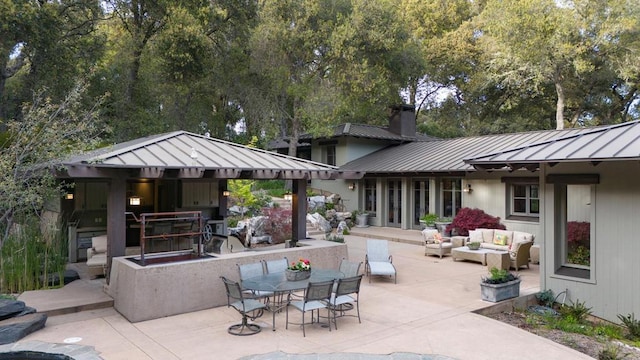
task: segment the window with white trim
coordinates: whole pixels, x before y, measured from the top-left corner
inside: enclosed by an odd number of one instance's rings
[[[335,166],[336,164],[336,149],[335,145],[329,145],[325,147],[326,152],[325,153],[325,162],[326,164]]]
[[[522,216],[538,217],[540,211],[539,184],[511,184],[511,215]]]
[[[539,222],[540,206],[540,189],[538,177],[503,177],[501,182],[505,183],[506,195],[506,218],[512,220]]]

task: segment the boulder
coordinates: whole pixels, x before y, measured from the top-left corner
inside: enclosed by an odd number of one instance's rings
[[[17,341],[31,333],[44,327],[47,319],[47,315],[43,313],[33,313],[22,316],[14,317],[0,321],[0,345],[12,343]]]
[[[349,230],[349,228],[346,222],[347,221],[341,220],[343,221],[340,221],[337,227],[336,234],[344,234],[345,229],[346,230]]]
[[[25,303],[21,301],[16,300],[4,299],[0,299],[0,320],[3,320],[17,315],[15,314],[21,313],[25,308]]]
[[[313,212],[318,210],[319,209],[324,208],[325,204],[325,197],[323,196],[313,196],[308,198],[308,212]]]
[[[331,232],[332,228],[330,223],[323,216],[318,213],[315,213],[311,214],[307,214],[307,218],[306,216],[307,221],[311,223],[315,227],[320,230],[326,233]]]

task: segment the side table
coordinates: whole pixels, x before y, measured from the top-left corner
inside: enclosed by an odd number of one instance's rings
[[[498,251],[494,251],[486,253],[486,261],[488,269],[495,267],[499,269],[509,270],[510,266],[510,257],[508,252]]]
[[[539,264],[540,254],[540,246],[539,244],[535,244],[531,246],[530,251],[530,258],[531,262],[535,264]]]
[[[468,237],[464,236],[453,236],[449,239],[451,239],[452,247],[455,248],[465,246],[467,241]]]

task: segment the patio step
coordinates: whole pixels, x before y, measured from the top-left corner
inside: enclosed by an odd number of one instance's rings
[[[114,301],[104,290],[104,279],[88,280],[81,279],[72,282],[61,288],[45,290],[27,291],[22,293],[17,300],[23,301],[27,306],[35,308],[38,313],[44,313],[49,316],[53,316],[106,308],[113,307]]]

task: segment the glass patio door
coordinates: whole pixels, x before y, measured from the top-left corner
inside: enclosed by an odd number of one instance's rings
[[[425,214],[429,212],[429,180],[413,180],[413,225],[420,225],[420,218]]]
[[[387,225],[390,226],[399,227],[401,223],[402,205],[402,184],[401,180],[393,179],[387,181],[388,195],[388,220]]]

